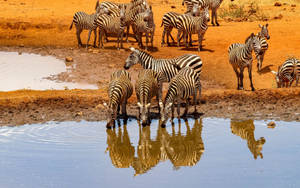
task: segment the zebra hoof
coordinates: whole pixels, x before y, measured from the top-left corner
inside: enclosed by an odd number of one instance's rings
[[[215,24],[218,26],[220,26],[220,24],[218,23]]]
[[[252,91],[255,91],[255,88],[252,88]]]

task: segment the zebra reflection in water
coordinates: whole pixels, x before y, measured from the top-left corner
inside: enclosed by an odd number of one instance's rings
[[[257,158],[259,155],[262,159],[263,157],[262,150],[265,143],[265,139],[266,138],[262,137],[257,140],[256,140],[254,136],[254,132],[255,128],[253,120],[249,120],[241,121],[231,120],[231,130],[233,134],[238,136],[245,140],[247,140],[247,144],[250,151],[253,155],[254,159],[258,159]]]
[[[108,145],[107,150],[111,159],[112,164],[117,168],[127,168],[132,167],[134,170],[134,176],[146,173],[160,162],[164,162],[170,160],[176,170],[183,166],[193,166],[198,163],[204,151],[204,145],[202,139],[202,119],[194,119],[194,126],[190,126],[188,121],[184,120],[186,129],[182,132],[183,127],[181,127],[181,121],[178,122],[178,131],[175,130],[175,125],[172,125],[172,129],[170,133],[158,123],[157,127],[156,136],[151,138],[151,126],[143,126],[139,124],[139,139],[136,150],[136,157],[135,154],[135,149],[132,145],[126,128],[126,122],[124,124],[122,133],[122,127],[107,130],[107,143]]]
[[[107,134],[107,142],[108,148],[107,146],[106,152],[109,151],[109,155],[112,163],[116,168],[129,168],[131,165],[134,159],[134,155],[135,151],[134,146],[131,144],[129,135],[127,131],[127,120],[124,120],[123,128],[123,132],[120,125],[120,121],[118,119],[118,128],[112,129],[108,129],[106,130]]]

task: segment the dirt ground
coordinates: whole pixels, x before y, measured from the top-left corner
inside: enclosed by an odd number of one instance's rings
[[[282,1],[282,6],[273,6],[275,1],[269,0],[264,1],[254,0],[268,16],[268,21],[229,22],[219,18],[220,27],[214,27],[210,25],[205,35],[204,50],[199,53],[196,48],[187,49],[180,47],[160,47],[162,30],[160,26],[163,14],[170,11],[181,12],[185,10],[180,0],[176,0],[171,3],[166,0],[159,1],[148,0],[153,7],[156,28],[154,42],[154,47],[151,53],[156,58],[169,58],[189,53],[199,54],[203,61],[203,69],[201,77],[203,85],[203,96],[199,111],[207,117],[222,117],[248,119],[271,119],[294,120],[299,121],[300,115],[300,88],[276,89],[274,75],[269,71],[277,69],[278,65],[282,64],[287,57],[294,56],[299,58],[300,42],[300,0],[290,0]],[[24,90],[11,92],[0,92],[0,125],[12,125],[47,121],[52,120],[99,120],[104,118],[102,108],[96,108],[97,104],[107,101],[106,89],[109,76],[115,69],[122,69],[125,60],[129,54],[128,47],[137,45],[132,38],[130,43],[124,43],[125,50],[116,51],[116,42],[105,43],[105,49],[91,49],[78,48],[75,33],[75,29],[69,30],[73,15],[77,11],[84,11],[90,13],[94,11],[96,1],[92,0],[41,1],[31,0],[24,1],[14,0],[0,0],[0,51],[13,51],[35,53],[43,55],[52,55],[60,59],[65,59],[68,55],[75,60],[66,66],[76,65],[70,73],[62,73],[52,78],[58,80],[87,83],[93,84],[97,83],[100,89],[96,90],[31,91]],[[232,68],[228,61],[227,49],[231,43],[243,42],[248,35],[259,31],[258,24],[264,24],[269,22],[269,31],[271,38],[268,42],[269,47],[264,60],[262,73],[257,73],[256,60],[253,65],[253,79],[256,92],[250,92],[248,76],[246,70],[244,84],[247,91],[236,91],[236,78]],[[136,111],[135,104],[135,95],[130,100],[129,115],[135,115]],[[130,69],[134,82],[137,72],[141,67],[137,65]],[[232,2],[225,0],[220,9],[226,9]],[[87,31],[81,33],[82,41],[86,41]],[[235,4],[244,3],[240,0],[235,0]],[[176,36],[175,30],[172,36]]]

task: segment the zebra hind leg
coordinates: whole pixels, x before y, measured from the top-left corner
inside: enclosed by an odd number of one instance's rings
[[[255,89],[253,85],[252,76],[252,62],[248,67],[248,71],[250,82],[251,90],[254,91],[255,91]]]
[[[237,90],[239,90],[240,86],[240,75],[239,77],[240,73],[239,73],[237,68],[234,68],[235,74],[236,72],[237,82]]]
[[[78,47],[81,47],[82,46],[82,42],[81,41],[80,35],[82,31],[82,29],[77,26],[76,27],[76,34],[78,43]]]
[[[97,36],[97,32],[95,28],[94,33],[94,48],[96,48],[96,44]]]
[[[219,22],[218,24],[217,15],[217,9],[214,10],[215,22],[217,26],[220,26]]]

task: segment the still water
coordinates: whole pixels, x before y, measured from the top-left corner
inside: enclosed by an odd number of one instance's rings
[[[43,56],[35,54],[31,54],[25,53],[19,54],[16,52],[0,52],[0,91],[8,91],[24,89],[42,90],[53,89],[66,89],[64,88],[73,89],[77,88],[80,89],[97,89],[96,85],[78,83],[64,82],[59,82],[47,79],[46,78],[69,70],[64,62],[52,56]]]
[[[157,120],[153,120],[151,126],[140,127],[136,120],[120,121],[116,129],[106,130],[104,122],[49,122],[45,124],[40,124],[9,127],[0,127],[0,187],[44,187],[105,187],[163,187],[244,187],[262,187],[266,188],[285,187],[300,187],[300,122],[276,122],[276,127],[273,129],[266,127],[267,121],[239,121],[226,119],[205,118],[201,119],[175,120],[174,127],[169,123],[166,128],[160,128]]]

